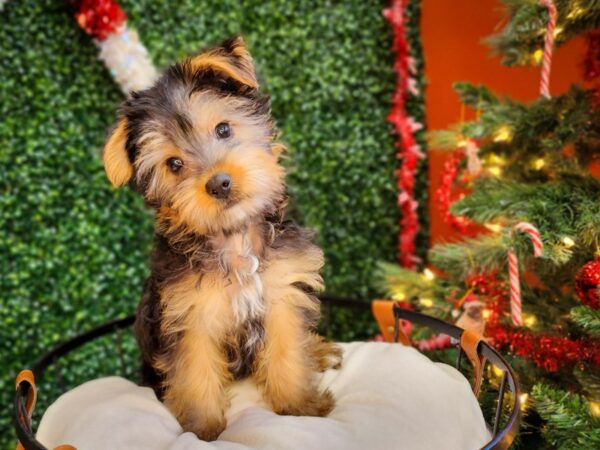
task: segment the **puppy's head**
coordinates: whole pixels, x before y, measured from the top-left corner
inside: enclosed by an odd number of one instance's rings
[[[131,181],[149,204],[159,209],[159,215],[168,218],[169,226],[202,234],[231,230],[262,215],[274,212],[282,197],[284,172],[277,159],[284,147],[274,141],[276,130],[271,118],[269,98],[259,93],[253,63],[241,38],[234,38],[212,49],[170,67],[152,88],[134,93],[121,107],[119,120],[104,149],[103,159],[107,176],[113,185],[120,186]]]

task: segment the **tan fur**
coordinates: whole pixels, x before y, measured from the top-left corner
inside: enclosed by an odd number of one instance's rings
[[[255,215],[261,211],[283,193],[280,187],[284,174],[283,168],[278,165],[274,156],[261,149],[254,150],[250,148],[238,151],[234,149],[217,164],[207,171],[194,178],[190,178],[181,182],[178,186],[177,191],[173,196],[172,207],[178,212],[180,221],[176,226],[183,225],[200,234],[213,233],[222,229],[230,229],[238,227],[247,221],[247,217]],[[206,193],[205,183],[221,169],[231,170],[232,182],[232,204],[226,205]]]
[[[161,296],[161,302],[164,306],[164,319],[162,331],[165,335],[183,332],[183,336],[175,351],[174,361],[158,358],[155,366],[166,374],[164,401],[185,429],[211,440],[216,438],[225,426],[224,411],[228,403],[225,393],[225,386],[231,379],[226,360],[219,345],[228,331],[228,326],[231,322],[231,307],[227,300],[226,281],[221,274],[207,274],[200,280],[197,274],[191,274],[175,285],[171,285]]]
[[[331,369],[339,369],[341,366],[343,353],[341,349],[337,344],[327,341],[323,337],[316,334],[310,334],[311,342],[309,346],[312,353],[312,360],[315,365],[315,369],[321,372]]]
[[[142,136],[140,153],[135,163],[137,181],[140,182],[150,175],[145,194],[148,199],[159,202],[164,199],[170,199],[170,207],[177,212],[178,221],[170,224],[173,229],[183,227],[201,234],[239,227],[250,216],[255,215],[283,195],[284,170],[278,163],[279,152],[284,148],[282,144],[271,142],[272,136],[265,132],[265,124],[242,112],[247,102],[244,98],[221,99],[209,92],[201,92],[184,101],[190,102],[185,107],[192,119],[194,139],[199,149],[192,154],[181,149],[187,146],[175,136],[170,137],[160,129],[160,125],[146,127],[148,131]],[[226,205],[207,194],[205,187],[208,180],[217,172],[228,172],[232,178],[233,184],[231,199],[236,205]],[[225,144],[218,141],[214,134],[215,125],[224,121],[229,122],[233,131],[233,137]],[[184,168],[177,174],[170,173],[165,161],[172,157],[182,158]],[[277,151],[264,151],[271,147]]]
[[[186,431],[192,431],[202,439],[215,440],[225,427],[224,412],[228,405],[227,389],[232,380],[252,376],[276,413],[325,416],[335,404],[330,392],[318,390],[317,373],[340,365],[341,349],[313,333],[321,309],[313,293],[322,289],[323,282],[319,272],[323,264],[323,252],[310,242],[310,233],[282,218],[285,205],[284,168],[279,164],[286,147],[276,140],[277,131],[270,115],[267,99],[251,89],[258,88],[252,60],[241,38],[188,60],[177,71],[167,72],[161,89],[141,91],[124,105],[122,118],[105,147],[104,164],[112,185],[126,184],[132,178],[147,203],[157,208],[157,244],[152,259],[152,273],[145,287],[136,322],[136,335],[142,351],[144,383],[153,387]],[[218,173],[227,174],[230,182],[223,196],[207,193],[208,182]],[[127,132],[131,133],[132,166],[125,148]],[[225,90],[215,85],[215,79],[228,77],[246,86],[224,80]],[[217,133],[215,128],[222,122],[230,125],[230,134]],[[179,169],[167,163],[170,158],[179,158],[183,164]],[[207,72],[194,75],[191,70]]]
[[[203,70],[210,69],[221,72],[227,76],[235,80],[256,90],[259,86],[255,74],[252,59],[245,46],[243,39],[238,37],[235,42],[232,54],[237,60],[235,64],[230,57],[222,55],[214,51],[201,54],[191,59],[191,63],[194,70]]]
[[[128,158],[125,147],[127,135],[126,130],[127,123],[125,119],[121,119],[116,126],[104,148],[103,155],[103,160],[105,171],[109,180],[113,186],[118,187],[124,185],[129,181],[133,173],[133,169]]]
[[[262,276],[265,287],[265,299],[267,303],[267,310],[265,319],[266,341],[264,349],[259,354],[254,378],[262,387],[266,398],[276,412],[283,414],[321,416],[327,414],[333,406],[333,399],[329,391],[319,392],[313,369],[322,365],[322,345],[316,353],[313,349],[316,342],[313,335],[307,330],[303,311],[318,312],[318,303],[291,284],[300,283],[308,285],[315,289],[322,289],[322,281],[318,272],[323,262],[322,251],[315,246],[302,254],[295,255],[285,250],[278,252],[271,252],[268,266]],[[319,361],[314,359],[318,355]]]
[[[183,337],[175,350],[174,364],[170,359],[159,358],[155,365],[167,375],[165,402],[187,431],[191,430],[202,436],[216,437],[224,427],[223,412],[228,403],[225,388],[232,379],[227,370],[227,363],[220,346],[235,325],[231,299],[239,287],[233,275],[225,277],[221,271],[202,275],[191,274],[164,290],[160,298],[164,308],[162,334],[183,333]],[[303,283],[317,290],[323,286],[318,272],[323,263],[322,251],[315,246],[298,255],[284,249],[268,252],[267,265],[260,274],[264,288],[266,341],[258,356],[254,378],[262,388],[266,399],[277,413],[300,415],[326,415],[334,405],[330,392],[319,392],[314,373],[337,365],[340,354],[335,344],[329,344],[307,330],[303,311],[318,312],[318,304],[292,283]],[[255,236],[252,240],[253,251],[259,251],[262,244]]]
[[[287,150],[285,145],[279,142],[276,142],[271,145],[271,151],[274,156],[278,159],[280,159],[285,154]]]

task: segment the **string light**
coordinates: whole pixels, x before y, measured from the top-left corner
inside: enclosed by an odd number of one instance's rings
[[[523,314],[523,322],[526,327],[530,328],[534,327],[537,323],[537,318],[535,315],[531,314]]]
[[[568,248],[575,246],[575,241],[571,238],[567,236],[566,236],[562,238],[562,240],[563,244]]]
[[[489,160],[490,164],[492,164],[502,166],[506,164],[506,162],[505,158],[497,154],[493,153],[489,156]]]
[[[488,169],[489,173],[493,175],[493,176],[500,177],[502,174],[502,168],[498,166],[494,166],[489,168]]]
[[[406,295],[404,292],[400,291],[399,292],[395,292],[392,296],[392,297],[394,300],[403,301],[406,299]]]
[[[563,31],[563,27],[557,26],[554,30],[553,34],[555,38]]]
[[[433,306],[433,302],[431,299],[427,298],[421,298],[420,300],[419,298],[419,303],[423,306],[427,308],[429,308]]]
[[[589,408],[592,415],[596,417],[600,417],[600,402],[589,401]]]
[[[493,141],[496,142],[508,142],[512,139],[513,135],[513,131],[511,127],[507,125],[501,125],[493,134]]]
[[[544,158],[539,158],[535,160],[534,160],[532,164],[533,168],[537,170],[540,170],[545,166],[546,162]]]
[[[531,58],[534,65],[538,65],[541,63],[543,55],[543,50],[541,49],[537,49],[531,56]]]
[[[430,269],[426,268],[425,268],[423,272],[424,277],[428,280],[431,281],[435,279],[435,275]]]
[[[482,312],[482,316],[486,321],[490,317],[492,313],[491,311],[487,309],[483,309]]]
[[[504,371],[498,367],[494,365],[491,365],[493,374],[498,378],[502,377],[504,373]]]
[[[529,394],[527,393],[522,393],[519,398],[521,403],[521,410],[525,410],[527,406],[527,402],[529,397]]]
[[[568,19],[575,19],[581,16],[585,11],[585,9],[581,7],[579,2],[575,2],[573,9],[571,10],[567,16]]]
[[[502,229],[502,227],[500,224],[492,223],[485,223],[484,226],[489,230],[495,233],[499,233]]]

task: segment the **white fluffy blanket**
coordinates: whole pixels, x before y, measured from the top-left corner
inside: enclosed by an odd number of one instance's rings
[[[46,411],[38,430],[38,439],[49,448],[66,443],[76,446],[78,450],[152,450],[247,450],[251,449],[278,450],[331,450],[450,449],[465,450],[480,448],[490,438],[477,402],[466,379],[450,366],[434,363],[414,349],[397,344],[373,343],[343,344],[345,354],[342,370],[328,371],[322,377],[321,386],[330,388],[338,403],[328,418],[278,416],[267,408],[255,386],[247,380],[231,388],[231,406],[227,413],[228,426],[216,442],[199,441],[193,433],[183,433],[177,421],[156,398],[151,389],[139,387],[123,378],[111,377],[90,381],[64,394]]]

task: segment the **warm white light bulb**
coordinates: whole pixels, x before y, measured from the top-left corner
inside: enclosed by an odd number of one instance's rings
[[[433,306],[433,302],[431,299],[427,298],[421,298],[420,300],[419,298],[419,303],[423,306],[427,308]]]
[[[527,393],[522,393],[519,398],[520,398],[521,405],[521,409],[525,409],[529,396],[529,394]]]
[[[575,241],[571,238],[567,236],[566,236],[562,238],[562,240],[563,244],[568,248],[570,248],[574,246],[575,245]]]

